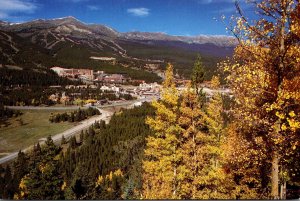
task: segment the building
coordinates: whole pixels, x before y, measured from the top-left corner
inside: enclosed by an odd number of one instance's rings
[[[151,70],[155,70],[159,69],[160,65],[161,64],[145,64],[144,68]]]
[[[103,87],[102,85],[100,89],[103,91],[109,91],[111,89],[107,86],[103,85]]]
[[[80,78],[86,80],[94,80],[94,75],[93,70],[87,69],[73,69],[75,68],[68,69],[60,67],[52,67],[51,70],[52,70],[58,74],[59,76],[63,77]]]
[[[50,95],[48,99],[54,102],[57,102],[59,99],[60,98],[58,93]]]
[[[72,68],[70,69],[66,69],[65,68],[64,73],[66,77],[79,78],[81,77],[82,79],[93,80],[94,78],[93,70],[87,69],[76,69]]]
[[[68,96],[66,96],[65,92],[63,92],[61,98],[60,97],[60,102],[65,104],[65,103],[70,101],[70,97]]]
[[[127,81],[126,80],[126,79],[124,75],[120,74],[111,74],[109,75],[105,74],[101,74],[94,80],[96,81],[105,83],[116,84],[121,84]]]

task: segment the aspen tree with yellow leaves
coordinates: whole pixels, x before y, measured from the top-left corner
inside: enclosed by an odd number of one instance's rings
[[[124,178],[123,173],[120,169],[117,169],[117,170],[113,172],[111,170],[110,173],[104,176],[99,175],[95,183],[95,187],[92,190],[92,192],[93,198],[97,198],[101,197],[103,199],[108,199],[112,200],[117,199],[120,197],[121,197],[121,182],[122,184]]]
[[[201,131],[203,125],[202,116],[201,105],[198,101],[197,89],[191,87],[191,84],[189,83],[186,90],[182,94],[182,100],[180,106],[180,111],[179,124],[183,130],[180,136],[180,140],[181,144],[180,148],[183,155],[182,163],[183,165],[181,169],[182,175],[180,182],[180,197],[184,199],[196,199],[200,197],[198,193],[200,184],[198,178],[199,172],[203,163],[201,156],[199,153],[201,146],[201,139],[203,135]]]
[[[227,180],[231,182],[231,184],[234,188],[232,192],[231,192],[233,196],[232,199],[267,199],[267,196],[265,190],[268,181],[269,181],[267,172],[265,170],[271,166],[266,165],[267,156],[265,154],[265,148],[263,142],[262,144],[258,138],[255,143],[249,140],[248,136],[244,132],[241,136],[241,130],[236,129],[238,128],[237,123],[232,123],[228,125],[226,132],[226,139],[223,143],[221,147],[224,155],[224,164],[223,164],[226,174]]]
[[[227,78],[229,82],[237,103],[234,110],[234,114],[238,132],[247,135],[247,139],[251,138],[253,142],[258,141],[265,146],[266,152],[261,151],[262,155],[268,153],[270,167],[267,173],[270,177],[270,197],[274,199],[279,198],[279,186],[283,181],[280,175],[290,174],[290,170],[284,168],[283,164],[288,156],[292,155],[299,149],[300,116],[300,37],[299,33],[300,17],[300,8],[298,0],[257,0],[252,2],[259,19],[250,21],[244,14],[238,3],[237,10],[240,16],[236,18],[231,30],[238,40],[239,43],[234,52],[233,60],[222,63],[224,70],[231,74]],[[281,194],[281,198],[284,198],[284,190],[282,187]]]
[[[198,154],[201,158],[201,168],[197,176],[198,182],[201,187],[198,193],[199,199],[230,199],[234,198],[235,194],[232,194],[234,187],[233,183],[230,179],[229,175],[225,171],[223,165],[225,158],[224,159],[223,149],[222,145],[224,141],[226,132],[225,131],[225,125],[223,115],[224,111],[222,94],[216,91],[212,96],[210,100],[205,104],[204,110],[205,111],[201,112],[202,116],[202,123],[207,129],[204,133],[202,130],[202,135],[199,141],[201,142],[198,148],[199,151]],[[219,76],[213,76],[211,83],[211,88],[217,90],[219,89],[220,85]]]
[[[164,83],[162,101],[152,103],[156,110],[156,114],[154,118],[148,118],[147,122],[156,134],[147,138],[147,146],[145,152],[146,159],[143,162],[143,198],[150,199],[168,199],[172,198],[185,199],[228,199],[233,197],[232,193],[234,188],[233,182],[227,178],[226,173],[222,165],[224,160],[221,149],[221,145],[222,131],[224,123],[222,117],[222,98],[220,94],[216,95],[219,99],[208,104],[208,113],[204,113],[202,108],[203,104],[199,102],[199,96],[196,91],[196,88],[191,87],[191,83],[188,84],[186,89],[181,93],[179,102],[179,94],[174,85],[172,71],[172,66],[169,65],[166,72],[166,79]],[[214,77],[213,82],[216,86],[219,86],[219,79]],[[209,132],[205,127],[206,120],[209,127]]]
[[[143,162],[143,190],[142,197],[146,199],[174,199],[178,198],[178,179],[180,176],[178,173],[179,166],[182,156],[178,151],[179,142],[178,137],[182,130],[178,124],[179,102],[178,104],[179,94],[175,86],[173,74],[173,65],[168,64],[165,76],[165,80],[163,83],[162,95],[161,101],[153,101],[152,104],[156,111],[155,117],[148,117],[146,122],[155,132],[154,136],[148,136],[145,152],[146,159]]]

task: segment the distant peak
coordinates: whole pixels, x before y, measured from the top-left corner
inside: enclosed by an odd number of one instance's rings
[[[69,19],[73,19],[77,20],[75,17],[71,16],[67,16],[59,18],[54,18],[50,20],[60,20]]]
[[[79,21],[78,20],[78,19],[73,16],[68,16],[61,18],[64,19],[71,19]]]
[[[73,16],[65,16],[65,17],[50,19],[51,20],[55,20],[53,21],[57,20],[70,21],[75,21],[83,23],[84,22],[82,22]]]

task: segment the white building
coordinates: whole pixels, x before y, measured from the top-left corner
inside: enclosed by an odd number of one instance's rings
[[[120,88],[115,86],[113,86],[112,85],[111,90],[115,92],[120,92]]]
[[[103,85],[103,87],[102,85],[100,89],[103,91],[107,91],[111,89],[107,86]]]

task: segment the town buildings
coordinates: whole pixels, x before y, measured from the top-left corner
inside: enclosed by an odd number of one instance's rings
[[[129,78],[127,78],[122,74],[109,74],[102,73],[98,74],[96,79],[94,81],[103,83],[116,84],[122,84],[129,80]]]

